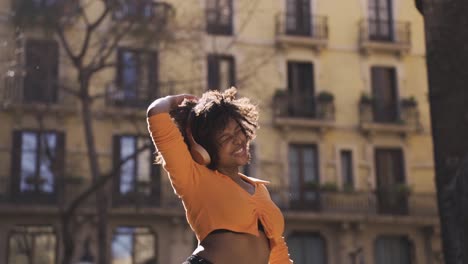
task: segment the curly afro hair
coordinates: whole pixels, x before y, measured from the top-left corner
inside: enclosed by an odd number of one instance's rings
[[[186,144],[190,148],[186,133],[186,126],[191,125],[192,135],[196,142],[206,149],[210,155],[211,159],[211,163],[206,166],[211,169],[217,169],[219,160],[218,151],[219,146],[214,138],[225,129],[230,119],[235,120],[239,125],[249,141],[253,140],[256,135],[256,131],[259,127],[258,122],[258,111],[256,105],[252,104],[248,98],[244,97],[240,98],[236,98],[237,90],[234,86],[222,92],[216,90],[205,92],[198,101],[190,100],[184,100],[180,106],[170,112],[170,114],[183,136]],[[186,124],[189,119],[190,114],[191,124]]]

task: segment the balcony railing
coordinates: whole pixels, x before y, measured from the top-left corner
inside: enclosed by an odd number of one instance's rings
[[[362,50],[368,52],[374,50],[381,50],[392,51],[400,53],[409,51],[411,44],[411,37],[410,22],[391,21],[367,19],[361,21],[359,25],[360,29],[359,43]]]
[[[273,98],[273,113],[276,124],[308,126],[326,127],[331,125],[335,118],[335,108],[333,99],[322,100],[320,96],[315,96],[315,95],[307,97],[299,94],[293,95],[281,91],[276,93]]]
[[[291,211],[314,212],[318,214],[338,214],[361,215],[396,215],[419,216],[425,216],[434,217],[438,214],[435,194],[429,193],[412,193],[404,194],[396,193],[390,194],[377,191],[373,192],[358,191],[352,192],[344,192],[338,191],[334,192],[326,191],[316,191],[314,196],[310,199],[302,201],[292,199],[295,195],[290,193],[290,189],[268,186],[273,201],[284,211]],[[388,200],[393,198],[397,202],[390,207],[387,203],[381,202],[382,197]]]
[[[404,103],[405,99],[401,99],[399,103],[391,105],[386,108],[382,108],[383,104],[378,102],[372,98],[367,98],[369,99],[359,101],[359,112],[361,129],[366,130],[376,130],[402,132],[415,132],[419,130],[421,125],[420,124],[419,113],[416,104],[408,104]],[[376,110],[378,106],[379,110]]]
[[[73,95],[64,89],[60,89],[60,79],[56,84],[44,85],[44,90],[38,91],[26,87],[25,78],[17,74],[11,73],[11,75],[7,75],[3,80],[3,88],[0,95],[1,105],[4,108],[18,107],[49,110],[69,110],[66,112],[71,112],[75,111],[76,101]]]
[[[281,13],[276,16],[276,29],[277,41],[281,43],[288,44],[308,45],[315,48],[322,48],[327,45],[328,37],[328,22],[327,17],[313,14],[302,17],[297,16],[296,14]]]

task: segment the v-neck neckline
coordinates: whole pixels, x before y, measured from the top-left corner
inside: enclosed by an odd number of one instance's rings
[[[245,189],[236,182],[230,177],[216,170],[216,172],[224,177],[227,177],[230,182],[231,182],[239,188],[244,192],[251,197],[252,197],[256,194],[257,190],[257,185],[246,176],[240,173],[238,174],[242,181],[246,182],[248,184],[253,187],[253,193],[251,193],[247,190]]]

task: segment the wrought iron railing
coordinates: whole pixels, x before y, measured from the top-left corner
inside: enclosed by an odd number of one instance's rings
[[[292,194],[288,188],[271,186],[268,186],[272,198],[277,205],[284,211],[307,211],[319,213],[332,213],[362,215],[398,215],[421,216],[437,216],[438,212],[435,193],[384,193],[377,191],[355,191],[351,192],[337,191],[323,191],[317,190],[313,199],[303,200],[302,201],[293,199],[296,195]],[[399,203],[393,204],[391,208],[385,203],[381,202],[382,198],[391,200],[392,198]]]
[[[410,23],[406,22],[387,20],[382,20],[366,19],[360,21],[360,39],[361,43],[366,42],[378,42],[400,44],[405,45],[409,45],[411,41],[411,36]]]
[[[293,95],[286,92],[282,92],[274,95],[273,101],[274,113],[276,117],[306,118],[330,121],[335,119],[335,111],[334,104],[333,100],[328,100],[326,101],[318,99],[316,95],[307,96],[300,94],[295,94]]]
[[[326,16],[322,16],[314,14],[309,14],[301,17],[296,14],[282,13],[277,15],[276,22],[276,30],[278,35],[300,36],[304,37],[308,37],[316,39],[328,39],[328,21]]]

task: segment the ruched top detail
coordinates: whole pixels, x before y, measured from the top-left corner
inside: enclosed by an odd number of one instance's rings
[[[255,186],[255,191],[252,195],[239,186],[229,177],[217,171],[210,170],[206,167],[194,162],[180,132],[167,113],[161,113],[148,118],[148,128],[155,146],[164,159],[163,166],[167,172],[173,189],[182,201],[186,212],[187,221],[200,242],[211,232],[218,229],[226,229],[231,231],[251,234],[259,236],[258,221],[262,223],[265,233],[270,241],[271,249],[269,263],[276,264],[292,263],[283,237],[284,227],[283,215],[277,206],[273,203],[266,187],[267,181],[241,175],[242,179]]]

